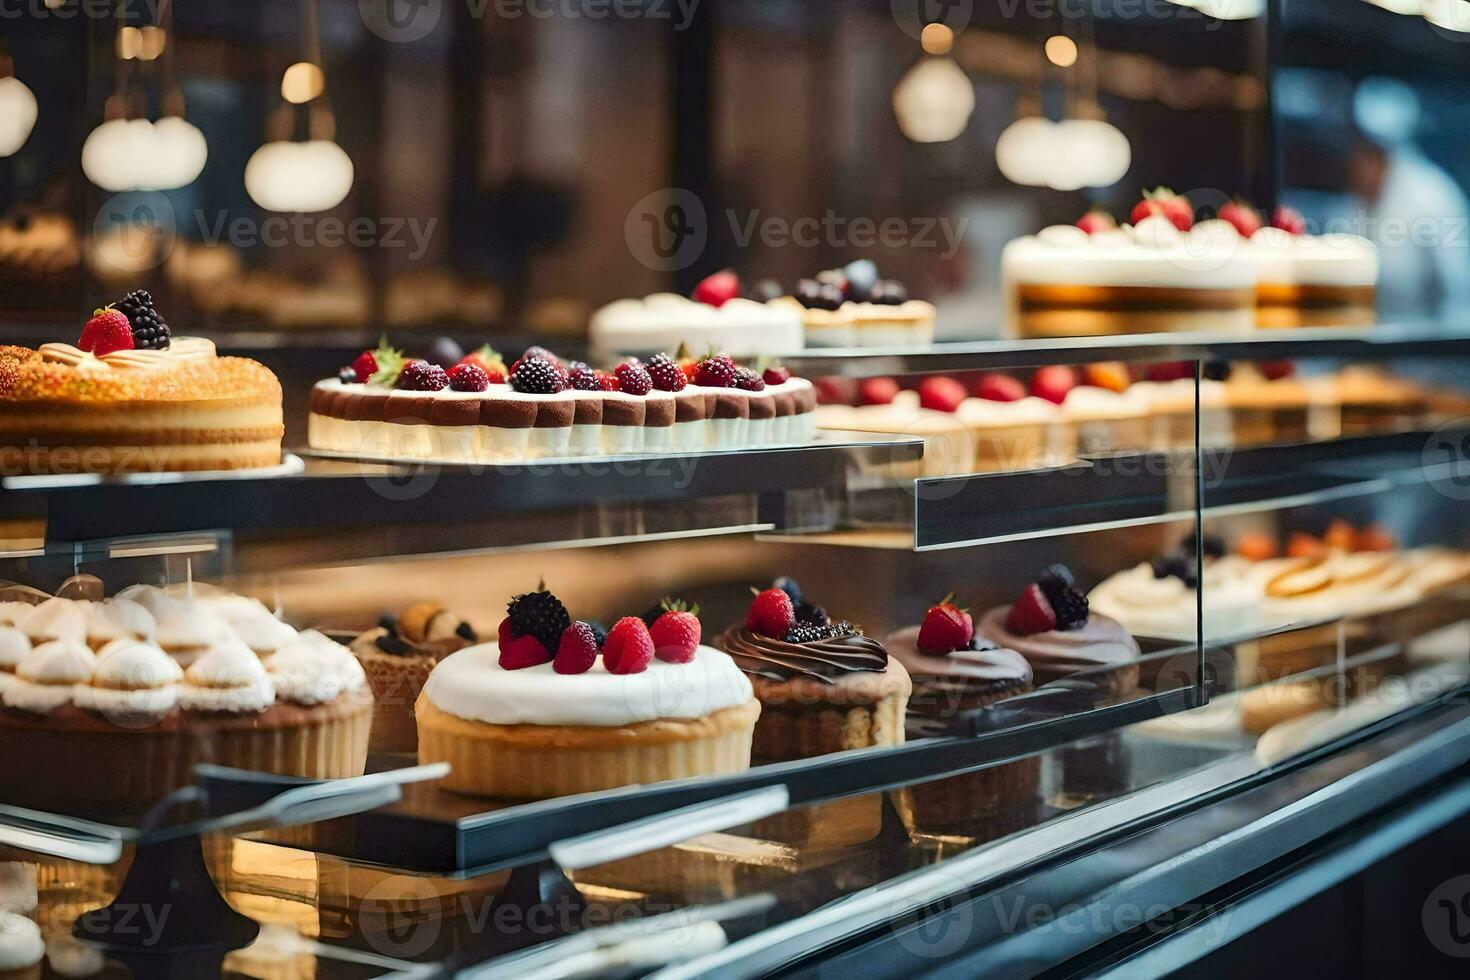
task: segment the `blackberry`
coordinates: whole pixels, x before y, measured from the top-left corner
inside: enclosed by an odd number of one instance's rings
[[[1089,616],[1089,601],[1083,593],[1074,588],[1066,588],[1058,591],[1055,597],[1047,596],[1056,615],[1058,630],[1065,631],[1079,629],[1087,624]]]
[[[650,358],[645,367],[655,388],[662,391],[675,392],[685,389],[687,381],[681,369],[669,355],[661,353]]]
[[[800,623],[822,626],[830,625],[831,621],[830,617],[824,608],[808,602],[802,602],[795,605],[794,610],[796,621]]]
[[[350,365],[340,368],[338,378],[339,382],[345,384],[354,384],[358,383],[358,379],[356,371]]]
[[[645,396],[652,390],[653,384],[649,374],[637,361],[620,364],[614,372],[619,382],[619,390],[636,396]]]
[[[154,307],[151,295],[145,290],[136,290],[129,293],[115,307],[126,316],[132,328],[135,349],[165,350],[169,348],[171,341],[171,329]]]
[[[803,604],[803,595],[799,584],[795,579],[788,576],[778,577],[771,586],[785,592],[795,607]]]
[[[1038,578],[1037,583],[1050,601],[1054,595],[1065,589],[1076,589],[1075,577],[1069,568],[1062,564],[1052,564]]]
[[[514,390],[524,393],[555,394],[565,390],[566,382],[551,362],[538,358],[522,360],[512,375],[510,381]]]
[[[376,638],[374,644],[378,649],[391,655],[400,656],[411,653],[412,649],[408,643],[397,634],[390,632]]]
[[[905,286],[895,280],[879,280],[871,289],[868,301],[878,305],[901,305],[908,301],[909,295]]]
[[[571,623],[570,616],[561,601],[543,587],[537,591],[514,597],[507,607],[512,634],[519,636],[532,635],[549,651],[554,651],[558,646],[561,635]]]
[[[790,630],[784,638],[785,642],[798,644],[816,642],[829,638],[829,628],[815,625],[797,625]]]
[[[586,621],[585,624],[591,631],[595,640],[598,649],[603,648],[607,640],[608,630],[606,626],[598,621]]]
[[[1195,589],[1198,583],[1194,558],[1191,553],[1177,552],[1172,554],[1156,557],[1150,563],[1155,579],[1171,577],[1179,578],[1188,588]]]
[[[547,361],[554,365],[560,365],[560,360],[554,354],[544,347],[537,345],[528,348],[524,351],[521,360],[539,359]]]
[[[421,360],[414,360],[405,365],[398,379],[397,387],[404,390],[421,391],[437,391],[449,387],[449,376],[441,366]]]
[[[461,621],[455,629],[455,634],[468,642],[473,643],[478,642],[478,635],[472,626],[466,622]]]
[[[1202,370],[1202,374],[1205,379],[1219,381],[1229,380],[1232,370],[1229,361],[1214,360],[1206,362]]]
[[[569,373],[570,385],[573,389],[587,391],[601,391],[601,385],[595,372],[585,364],[578,364],[571,369]]]
[[[647,626],[651,628],[656,620],[661,617],[666,610],[661,601],[649,607],[638,616]]]
[[[763,391],[767,385],[760,374],[748,368],[737,368],[735,375],[735,387],[749,391]]]
[[[1203,548],[1204,556],[1208,558],[1222,558],[1229,552],[1223,539],[1214,535],[1203,535]],[[1195,552],[1195,538],[1192,532],[1184,540],[1181,545],[1182,553],[1189,556],[1193,556]]]
[[[843,620],[832,623],[826,627],[827,633],[830,638],[840,638],[858,635],[863,635],[863,631],[861,627],[856,626],[849,621]]]

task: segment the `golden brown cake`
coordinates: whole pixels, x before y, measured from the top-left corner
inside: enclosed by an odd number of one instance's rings
[[[142,472],[240,469],[279,465],[283,430],[280,383],[266,367],[247,359],[217,356],[213,343],[199,338],[177,338],[166,350],[127,349],[96,355],[67,344],[45,344],[39,350],[0,346],[0,444],[6,447],[8,471],[26,473]]]

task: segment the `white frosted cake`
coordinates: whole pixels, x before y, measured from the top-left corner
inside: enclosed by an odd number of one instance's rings
[[[804,348],[803,326],[799,312],[781,304],[767,304],[737,297],[725,301],[718,307],[670,293],[655,293],[641,299],[620,299],[594,312],[589,329],[590,346],[597,355],[608,357],[624,354],[677,349],[682,343],[697,353],[711,348],[724,351],[735,357],[796,354]]]
[[[1379,258],[1376,246],[1366,238],[1349,234],[1306,235],[1293,233],[1277,228],[1265,226],[1244,242],[1245,250],[1257,268],[1257,326],[1264,328],[1285,328],[1311,326],[1370,326],[1374,321],[1375,288],[1379,269]]]

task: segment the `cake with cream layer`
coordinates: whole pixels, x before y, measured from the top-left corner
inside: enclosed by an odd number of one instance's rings
[[[1375,321],[1375,289],[1379,271],[1379,258],[1376,246],[1366,238],[1353,234],[1331,233],[1322,235],[1296,234],[1280,228],[1262,227],[1242,242],[1242,249],[1256,266],[1256,324],[1260,328],[1331,327],[1370,327]]]
[[[717,306],[669,293],[655,293],[640,299],[620,299],[594,312],[589,325],[589,338],[592,350],[602,357],[675,349],[683,343],[693,350],[721,349],[736,357],[796,354],[804,348],[803,324],[799,312],[781,305],[767,304],[737,297],[729,299]]]

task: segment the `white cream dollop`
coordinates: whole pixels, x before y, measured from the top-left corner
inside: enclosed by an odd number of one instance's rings
[[[15,971],[28,970],[41,962],[45,954],[45,945],[39,928],[35,922],[14,912],[0,911],[0,971]]]
[[[753,695],[750,682],[726,653],[700,645],[692,662],[677,664],[654,659],[645,672],[620,675],[609,672],[600,658],[587,673],[556,674],[550,662],[514,671],[498,666],[499,644],[489,643],[460,650],[439,662],[426,683],[425,695],[438,709],[460,718],[494,724],[571,725],[613,727],[660,719],[695,719],[748,702]]]
[[[78,687],[75,694],[77,706],[111,716],[144,716],[157,718],[167,714],[178,704],[178,684],[183,680],[183,672],[173,658],[152,644],[129,639],[111,641],[99,652],[95,671],[90,685]]]
[[[270,677],[258,656],[237,640],[231,638],[217,643],[196,659],[185,672],[184,682],[179,689],[179,703],[186,710],[240,713],[265,711],[275,702],[275,688]]]
[[[242,596],[232,596],[227,598],[199,600],[199,605],[211,614],[219,616],[232,628],[236,636],[253,650],[262,655],[277,651],[294,642],[297,637],[297,630],[278,619],[270,610],[257,600]]]
[[[153,640],[157,624],[152,614],[141,604],[125,598],[114,598],[107,601],[89,604],[86,610],[86,636],[89,644],[98,647],[119,639]]]
[[[32,645],[24,632],[12,626],[0,626],[0,672],[13,671],[27,653],[32,649]]]
[[[294,642],[263,660],[279,695],[284,699],[307,706],[328,703],[346,694],[364,693],[367,688],[366,677],[360,664],[347,648],[316,631],[311,630],[300,633]]]
[[[1091,610],[1118,621],[1134,635],[1173,640],[1195,640],[1199,593],[1175,576],[1156,577],[1149,562],[1104,579],[1088,596]],[[1206,639],[1245,636],[1258,631],[1262,622],[1263,591],[1242,558],[1228,557],[1207,562],[1204,571],[1204,633]]]
[[[15,678],[3,691],[4,704],[15,709],[41,714],[47,713],[72,702],[78,685],[88,684],[96,668],[96,657],[80,639],[50,641],[37,646],[22,658],[15,671]]]
[[[84,638],[86,629],[86,611],[89,604],[79,600],[54,597],[34,607],[20,617],[18,624],[35,645],[55,640]]]

